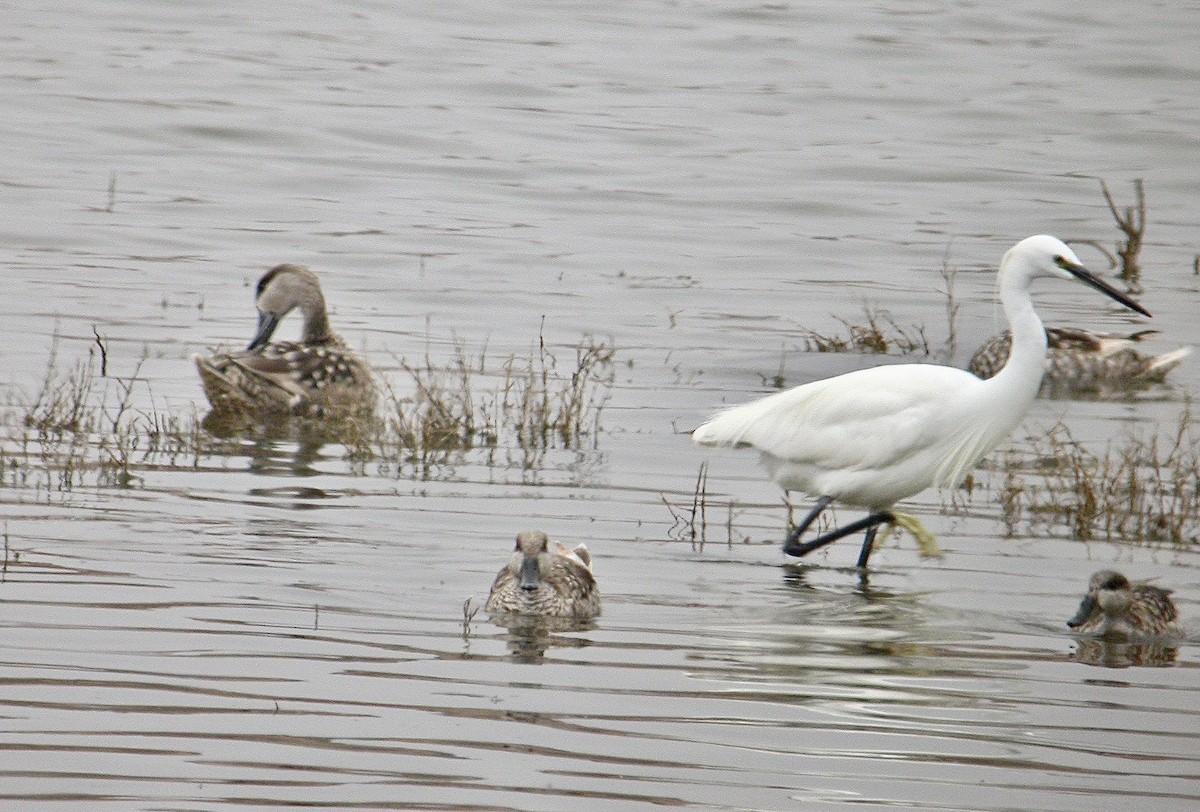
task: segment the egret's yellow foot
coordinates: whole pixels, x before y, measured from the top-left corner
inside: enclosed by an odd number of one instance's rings
[[[876,539],[875,546],[880,546],[886,539],[890,537],[897,527],[901,528],[909,532],[917,542],[919,553],[922,557],[942,557],[943,553],[935,538],[915,516],[892,511],[894,521],[888,524],[885,529]]]

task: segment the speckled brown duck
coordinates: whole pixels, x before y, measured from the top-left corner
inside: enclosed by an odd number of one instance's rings
[[[266,417],[286,415],[309,417],[340,417],[369,413],[375,405],[375,392],[369,368],[330,327],[325,301],[317,276],[306,267],[284,263],[269,270],[256,284],[256,305],[259,315],[257,331],[246,350],[216,354],[195,359],[207,397],[216,411],[247,417]],[[296,308],[303,316],[302,339],[298,342],[269,342],[281,319]]]
[[[1040,393],[1044,395],[1091,394],[1142,389],[1165,381],[1166,375],[1192,353],[1191,347],[1183,347],[1157,355],[1142,352],[1138,349],[1146,338],[1158,333],[1154,329],[1127,334],[1104,334],[1076,328],[1046,327],[1048,350]],[[1011,336],[1007,331],[992,338],[977,351],[969,363],[968,370],[982,379],[992,378],[1004,365],[1011,349]]]
[[[1079,634],[1116,638],[1149,638],[1175,635],[1179,632],[1176,624],[1177,612],[1168,590],[1144,582],[1132,583],[1120,573],[1110,570],[1102,570],[1091,576],[1088,592],[1081,603],[1077,614],[1066,623]]]
[[[599,615],[601,610],[600,596],[591,567],[591,556],[586,546],[581,544],[571,550],[558,543],[552,545],[547,535],[539,531],[526,531],[517,535],[515,548],[508,563],[496,576],[486,606],[487,611],[495,613],[511,612],[580,619],[588,619]]]

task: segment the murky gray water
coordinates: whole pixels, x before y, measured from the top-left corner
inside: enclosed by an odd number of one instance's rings
[[[992,269],[1007,246],[1036,231],[1112,244],[1117,236],[1095,178],[1130,203],[1132,178],[1147,180],[1146,296],[1164,349],[1195,340],[1200,55],[1195,4],[1051,6],[676,3],[540,4],[174,4],[131,3],[7,4],[0,53],[1,262],[0,379],[9,400],[37,392],[56,334],[60,367],[85,356],[100,331],[113,375],[140,374],[133,405],[186,416],[204,409],[190,354],[250,336],[252,280],[277,261],[306,262],[322,275],[338,329],[399,385],[399,358],[446,360],[455,342],[498,358],[531,350],[540,334],[565,357],[585,332],[613,341],[618,375],[595,451],[551,451],[535,470],[475,452],[426,479],[349,465],[341,447],[248,442],[196,459],[135,466],[134,488],[85,486],[64,492],[8,482],[0,497],[9,540],[0,592],[0,776],[4,809],[187,810],[265,807],[483,809],[814,809],[857,806],[987,810],[1194,809],[1200,796],[1200,711],[1194,639],[1163,657],[1174,667],[1111,668],[1063,633],[1091,571],[1109,565],[1173,588],[1184,616],[1200,616],[1196,554],[1048,534],[1007,538],[993,497],[982,493],[956,511],[931,492],[905,503],[938,535],[947,557],[921,561],[907,538],[877,553],[867,584],[847,569],[858,549],[852,541],[791,569],[777,549],[786,511],[749,453],[711,456],[708,540],[701,550],[681,538],[663,501],[690,503],[701,454],[680,434],[721,404],[752,398],[780,368],[793,385],[879,360],[798,352],[799,327],[831,332],[872,304],[942,340],[941,260],[959,268],[959,363],[996,325]],[[590,629],[510,632],[477,615],[464,632],[462,602],[482,599],[517,530],[536,527],[593,550],[606,611]],[[1024,428],[1036,434],[1062,417],[1081,440],[1172,422],[1200,377],[1194,361],[1173,374],[1174,390],[1139,402],[1040,402]],[[1047,283],[1037,297],[1047,319],[1113,330],[1136,323],[1095,295]]]

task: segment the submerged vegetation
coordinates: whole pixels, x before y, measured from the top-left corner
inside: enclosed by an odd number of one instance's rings
[[[137,466],[153,458],[156,465],[197,465],[204,443],[195,413],[182,416],[135,406],[135,389],[144,384],[152,404],[148,386],[140,376],[141,361],[126,379],[97,374],[95,349],[64,370],[57,365],[57,340],[52,346],[47,371],[36,394],[29,399],[10,398],[0,415],[3,441],[0,445],[0,485],[35,489],[48,494],[68,491],[92,481],[99,486],[129,487],[138,483]],[[107,361],[103,343],[98,340],[104,365]]]
[[[400,359],[399,366],[410,379],[399,384],[385,380],[387,396],[381,412],[368,420],[350,420],[333,428],[300,419],[283,426],[252,426],[214,413],[201,420],[194,408],[182,413],[158,404],[139,362],[127,377],[107,375],[110,359],[100,337],[85,356],[64,367],[58,360],[58,339],[52,344],[45,377],[31,397],[11,394],[0,407],[0,487],[32,489],[46,499],[84,486],[136,488],[146,470],[201,466],[203,460],[222,454],[245,453],[245,443],[296,440],[302,445],[339,443],[353,472],[364,473],[370,464],[381,474],[427,478],[444,474],[447,467],[470,460],[489,466],[519,467],[527,472],[542,464],[548,449],[591,450],[597,448],[601,413],[609,397],[614,374],[611,344],[586,336],[574,349],[574,365],[561,361],[540,336],[535,349],[526,357],[510,356],[491,369],[485,352],[473,359],[459,343],[450,362],[440,365],[427,358],[420,366]]]
[[[837,317],[845,328],[845,334],[824,334],[808,328],[801,328],[801,345],[806,352],[854,352],[868,354],[930,354],[930,348],[923,325],[901,326],[886,310],[864,307],[864,323],[859,323]]]
[[[1058,424],[1045,434],[1030,438],[1026,447],[1005,452],[999,473],[1003,478],[998,490],[1005,525],[1010,535],[1066,527],[1074,538],[1188,545],[1200,543],[1200,440],[1193,428],[1194,418],[1190,402],[1182,411],[1175,426],[1150,433],[1133,433],[1096,451],[1075,440],[1065,426]]]
[[[845,334],[824,334],[808,328],[800,328],[801,349],[810,352],[851,352],[865,354],[915,355],[932,356],[935,352],[927,336],[925,326],[914,324],[903,327],[887,310],[863,306],[864,322],[857,322],[841,317],[835,317],[845,328]],[[941,275],[945,287],[941,290],[947,322],[947,335],[943,347],[938,354],[948,358],[952,357],[957,347],[957,321],[961,305],[956,296],[955,285],[957,269],[950,265],[948,253],[943,259]]]
[[[540,465],[549,449],[578,451],[594,450],[598,443],[601,416],[614,380],[614,351],[610,343],[587,335],[574,348],[574,366],[564,364],[539,335],[537,346],[528,356],[510,356],[490,370],[486,350],[471,358],[461,343],[455,343],[452,359],[441,365],[426,357],[420,366],[401,360],[400,365],[410,378],[411,386],[397,386],[388,381],[384,415],[356,448],[361,460],[376,462],[381,470],[398,474],[407,471],[417,478],[429,478],[439,469],[462,461],[464,453],[478,448],[488,450],[488,464],[530,470]]]

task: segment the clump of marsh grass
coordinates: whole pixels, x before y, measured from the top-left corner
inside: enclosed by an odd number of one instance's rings
[[[574,367],[569,369],[562,368],[556,355],[547,348],[543,335],[539,334],[537,348],[526,358],[510,358],[504,366],[504,383],[499,397],[500,425],[513,428],[519,447],[537,449],[555,448],[578,449],[589,445],[594,448],[598,436],[600,414],[609,397],[614,375],[613,363],[614,351],[609,343],[587,336],[574,347]]]
[[[106,375],[110,359],[99,334],[86,356],[65,367],[58,361],[58,337],[53,340],[45,377],[31,398],[12,393],[0,407],[0,487],[31,488],[48,494],[68,492],[82,486],[137,487],[144,466],[199,467],[200,459],[220,448],[222,436],[276,436],[311,444],[339,443],[353,472],[364,473],[368,464],[375,461],[382,471],[424,479],[436,476],[478,448],[486,451],[477,461],[487,466],[516,465],[527,471],[537,470],[549,449],[587,450],[597,448],[601,414],[614,381],[613,350],[608,342],[587,336],[574,347],[574,364],[565,361],[540,338],[528,357],[514,356],[492,365],[484,351],[474,358],[457,342],[450,362],[439,365],[426,356],[423,364],[399,363],[412,382],[403,387],[387,382],[384,412],[336,425],[228,425],[198,419],[194,409],[182,414],[157,407],[148,382],[141,376],[142,360],[127,377]]]
[[[472,357],[460,342],[455,342],[451,359],[440,365],[426,356],[422,365],[399,361],[410,380],[409,386],[386,383],[385,413],[372,444],[376,461],[400,475],[409,470],[417,478],[436,476],[438,471],[464,461],[466,453],[480,448],[488,451],[487,465],[500,464],[499,451],[517,455],[509,461],[529,470],[538,466],[549,449],[584,450],[597,448],[601,413],[609,398],[614,377],[614,350],[608,342],[587,335],[573,348],[574,364],[564,363],[539,334],[536,347],[526,356],[513,355],[492,366],[485,350]]]
[[[396,446],[422,454],[426,451],[435,452],[470,448],[488,416],[477,409],[473,379],[477,373],[484,373],[486,351],[480,353],[477,361],[469,359],[462,344],[455,341],[453,358],[446,364],[438,367],[426,354],[423,365],[417,366],[400,358],[400,366],[410,376],[413,387],[410,395],[398,395],[390,380],[386,385],[390,409],[386,425]],[[491,435],[484,431],[485,440]]]
[[[805,351],[828,352],[854,352],[870,354],[920,355],[929,356],[934,354],[923,325],[902,326],[885,310],[864,306],[864,322],[853,322],[848,319],[837,317],[846,329],[846,334],[822,334],[807,328],[802,329],[802,347]],[[940,273],[944,287],[939,291],[942,295],[947,323],[947,336],[940,354],[947,359],[952,358],[957,348],[957,322],[961,306],[955,291],[957,269],[949,262],[949,246],[947,246]]]
[[[90,351],[86,359],[76,361],[67,372],[61,371],[58,366],[58,340],[52,342],[46,374],[35,397],[17,407],[23,412],[21,420],[24,427],[34,430],[40,436],[67,433],[81,433],[89,430],[94,422],[94,414],[89,401],[95,379],[94,356]]]
[[[1074,439],[1068,429],[1059,423],[1043,436],[1031,438],[1027,451],[1011,450],[1005,454],[1001,467],[1003,478],[999,491],[1004,520],[1010,536],[1025,527],[1030,531],[1065,526],[1080,540],[1100,539],[1193,546],[1200,540],[1200,439],[1192,429],[1193,413],[1189,403],[1174,429],[1130,435],[1118,441],[1111,441],[1100,451],[1094,451]]]
[[[846,329],[845,334],[823,334],[807,328],[801,329],[801,339],[803,350],[813,352],[855,352],[869,354],[930,355],[930,346],[923,326],[916,325],[902,326],[885,310],[864,306],[864,322],[860,323],[837,317]]]
[[[144,359],[138,360],[129,376],[108,375],[108,353],[102,337],[96,332],[95,347],[90,347],[87,355],[64,368],[58,361],[59,341],[57,334],[52,341],[46,373],[34,395],[11,394],[0,409],[0,486],[30,488],[47,495],[66,493],[86,484],[104,487],[135,487],[140,481],[136,469],[143,464],[197,466],[205,442],[194,413],[182,416],[154,408],[149,383],[140,375]],[[148,398],[151,405],[148,409],[138,405]]]

